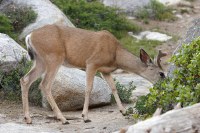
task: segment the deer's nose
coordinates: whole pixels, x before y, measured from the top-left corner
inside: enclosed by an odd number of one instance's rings
[[[159,72],[161,78],[165,78],[165,74],[163,72]]]

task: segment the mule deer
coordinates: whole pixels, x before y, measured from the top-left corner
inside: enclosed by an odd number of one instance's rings
[[[93,82],[95,74],[97,71],[101,72],[104,78],[107,82],[110,87],[118,105],[120,112],[124,114],[126,111],[121,102],[116,89],[115,84],[112,78],[110,73],[119,68],[138,74],[146,78],[152,82],[164,77],[164,73],[162,71],[160,63],[160,57],[167,55],[160,51],[157,60],[157,65],[154,64],[147,53],[142,49],[140,51],[140,58],[135,56],[126,50],[122,48],[119,42],[112,34],[107,31],[103,31],[95,32],[81,29],[62,26],[54,24],[45,26],[34,31],[26,37],[26,45],[27,45],[29,54],[34,61],[34,65],[30,71],[26,75],[20,79],[22,94],[23,108],[25,119],[28,124],[32,123],[32,121],[29,113],[28,94],[29,88],[32,83],[43,74],[45,74],[39,86],[41,90],[46,97],[52,108],[57,118],[61,120],[63,124],[69,124],[65,118],[62,114],[57,105],[52,95],[51,90],[51,86],[54,80],[56,74],[58,70],[61,65],[69,66],[73,66],[79,68],[86,69],[86,83],[85,98],[83,110],[82,115],[84,122],[91,122],[88,118],[88,111],[89,99],[93,86]]]

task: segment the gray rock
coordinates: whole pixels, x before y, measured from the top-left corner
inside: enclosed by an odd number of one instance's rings
[[[0,33],[0,66],[1,70],[6,71],[8,71],[15,67],[18,63],[23,57],[27,57],[27,51],[23,48],[11,38],[8,35]]]
[[[84,102],[85,90],[86,86],[85,84],[86,78],[86,74],[84,71],[72,68],[68,69],[62,66],[59,70],[53,84],[52,90],[52,94],[57,104],[62,111],[73,110],[81,109],[83,106]],[[105,105],[110,103],[111,95],[111,91],[108,86],[106,82],[102,79],[98,77],[95,77],[93,88],[90,99],[90,107]],[[50,106],[44,96],[43,99],[42,103],[43,107],[51,109],[50,108]]]
[[[133,90],[131,99],[132,101],[136,101],[137,98],[141,96],[146,95],[149,93],[149,88],[152,87],[152,83],[151,83],[147,80],[140,76],[133,73],[129,74],[131,73],[126,73],[122,74],[113,74],[113,77],[123,85],[128,86],[129,83],[132,82],[134,83],[132,84],[136,86],[136,88],[137,89]]]
[[[180,42],[178,46],[174,52],[174,54],[177,54],[180,49],[182,46],[182,44],[188,44],[190,43],[195,39],[200,36],[200,18],[193,21],[193,26],[191,26],[187,32],[185,39],[181,41]],[[168,75],[169,77],[173,77],[173,72],[176,67],[174,64],[171,64],[168,71]]]
[[[20,7],[22,6],[26,7],[30,7],[37,13],[37,17],[36,22],[33,23],[26,27],[23,31],[20,36],[20,38],[24,38],[24,37],[35,29],[37,29],[43,26],[48,24],[59,23],[67,26],[74,27],[74,26],[64,14],[64,13],[60,11],[57,7],[48,0],[9,0],[5,2],[7,4],[1,3],[5,5],[10,3],[14,3],[15,5]]]
[[[122,9],[126,12],[131,15],[133,13],[139,9],[139,8],[144,6],[148,4],[150,0],[100,0],[102,1],[104,5],[108,6],[115,7]]]
[[[191,2],[187,1],[180,1],[178,4],[178,6],[184,7],[188,7],[193,8],[193,6]]]
[[[183,19],[183,16],[179,14],[176,14],[175,16],[180,19]]]
[[[133,32],[128,32],[129,35],[136,38],[140,40],[143,39],[151,40],[155,40],[163,42],[170,40],[172,37],[162,33],[149,31],[144,31],[142,32],[137,35],[133,35]]]
[[[102,3],[107,6],[116,7],[122,9],[127,13],[130,15],[131,15],[135,12],[142,7],[143,7],[149,4],[150,0],[101,0]],[[164,4],[165,5],[176,5],[182,1],[184,0],[157,0],[160,2]]]
[[[170,5],[176,5],[180,3],[180,2],[184,0],[158,0],[158,1],[167,6]]]

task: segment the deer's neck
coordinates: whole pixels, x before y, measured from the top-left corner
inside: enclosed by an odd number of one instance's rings
[[[118,67],[124,70],[135,73],[139,75],[148,68],[147,67],[144,63],[142,63],[140,59],[136,56],[124,49],[120,46],[121,47],[118,47],[116,55],[116,60]]]

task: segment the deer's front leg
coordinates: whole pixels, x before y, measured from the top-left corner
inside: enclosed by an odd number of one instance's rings
[[[107,82],[112,91],[113,94],[117,104],[120,111],[123,115],[126,115],[126,110],[123,106],[119,97],[115,84],[113,79],[111,75],[111,74],[102,73],[104,78]]]
[[[88,119],[88,114],[89,100],[90,96],[93,86],[94,77],[96,73],[96,70],[94,66],[92,65],[87,65],[86,72],[86,83],[85,98],[84,107],[83,109],[82,116],[85,123],[90,122],[92,121]]]

